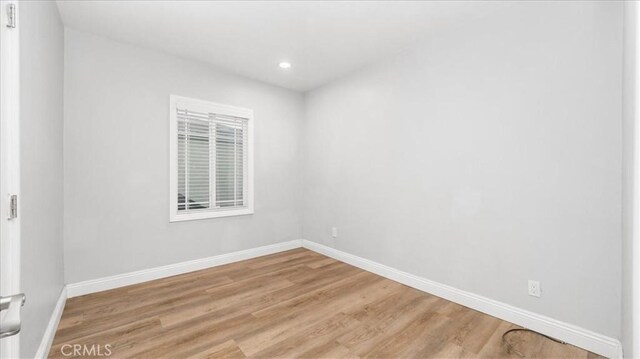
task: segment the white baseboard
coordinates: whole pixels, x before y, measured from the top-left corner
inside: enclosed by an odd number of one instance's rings
[[[536,331],[604,356],[611,358],[622,358],[622,346],[619,341],[574,325],[566,323],[491,299],[392,268],[327,246],[306,240],[302,240],[303,247],[406,285],[490,315]]]
[[[240,261],[288,250],[301,247],[302,243],[300,239],[235,252],[194,260],[148,269],[117,275],[91,280],[66,285],[69,298],[121,287],[176,275]]]
[[[46,359],[48,355],[55,336],[55,333],[62,315],[65,305],[67,297],[67,291],[66,287],[63,287],[59,296],[44,334],[35,356],[36,359]]]

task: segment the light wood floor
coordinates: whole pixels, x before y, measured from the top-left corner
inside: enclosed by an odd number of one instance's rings
[[[250,260],[108,291],[69,299],[67,303],[50,352],[50,358],[69,358],[61,352],[63,345],[100,345],[103,354],[108,343],[112,358],[294,358],[355,358],[359,357],[396,358],[402,357],[425,358],[481,357],[492,358],[519,358],[514,353],[510,354],[501,341],[501,334],[515,325],[411,288],[307,250],[297,249]],[[530,357],[566,358],[597,358],[594,354],[569,345],[564,345],[526,333],[514,333],[508,338],[516,349]]]

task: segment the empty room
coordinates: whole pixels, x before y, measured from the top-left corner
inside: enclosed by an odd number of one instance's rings
[[[640,358],[640,4],[636,1],[134,1],[48,1],[0,0],[0,358],[170,358],[327,358]]]

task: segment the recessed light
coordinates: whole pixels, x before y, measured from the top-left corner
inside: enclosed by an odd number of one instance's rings
[[[291,64],[288,62],[280,62],[279,65],[279,67],[283,69],[287,69],[291,67]]]

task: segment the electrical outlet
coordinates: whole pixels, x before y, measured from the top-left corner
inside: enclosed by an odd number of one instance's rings
[[[332,227],[332,236],[333,238],[337,238],[338,234],[337,227]]]
[[[530,296],[539,297],[541,296],[541,288],[540,283],[539,281],[529,280],[528,283],[528,293]]]

